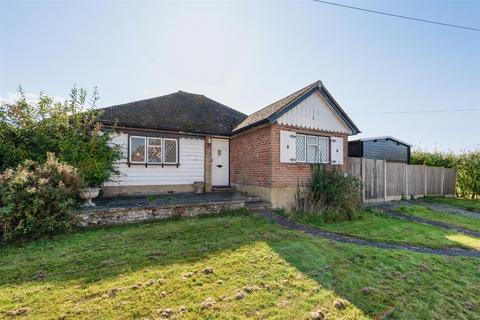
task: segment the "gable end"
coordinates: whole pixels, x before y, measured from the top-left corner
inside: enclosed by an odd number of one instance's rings
[[[314,87],[310,90],[306,92],[284,108],[275,113],[268,117],[268,121],[271,123],[279,121],[283,117],[290,112],[295,108],[301,105],[306,100],[314,94],[318,93],[323,103],[335,117],[335,120],[338,121],[338,126],[335,128],[332,127],[328,128],[322,128],[320,127],[311,129],[321,129],[329,131],[335,131],[347,133],[351,135],[354,135],[360,132],[352,121],[324,87],[321,85]],[[306,125],[298,125],[304,127],[309,127]]]

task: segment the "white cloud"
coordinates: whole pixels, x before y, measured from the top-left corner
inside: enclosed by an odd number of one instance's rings
[[[10,92],[9,94],[8,92],[6,97],[0,97],[0,104],[9,104],[13,103],[19,99],[21,95],[17,92]],[[24,93],[25,97],[28,103],[32,104],[36,102],[39,98],[40,95],[35,93]],[[53,96],[52,99],[56,102],[64,102],[66,99],[62,97]]]

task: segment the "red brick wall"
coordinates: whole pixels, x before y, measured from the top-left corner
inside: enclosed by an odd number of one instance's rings
[[[309,164],[285,163],[280,163],[280,131],[284,130],[317,135],[342,137],[344,140],[344,163],[341,170],[348,172],[348,136],[345,134],[336,134],[320,131],[302,129],[274,124],[249,131],[232,138],[230,145],[231,151],[231,157],[230,182],[235,183],[263,186],[284,187],[295,187],[299,183],[309,181],[311,168]],[[338,166],[326,165],[330,168],[338,168]]]
[[[280,163],[280,131],[283,130],[296,132],[298,133],[313,134],[325,136],[329,136],[341,137],[345,140],[343,141],[344,151],[343,150],[344,157],[344,163],[341,167],[344,172],[348,172],[348,135],[346,134],[331,133],[322,131],[308,130],[276,124],[271,126],[271,137],[272,141],[271,145],[272,171],[271,186],[278,187],[292,187],[296,186],[300,183],[308,181],[311,173],[311,167],[309,164],[289,163]],[[332,165],[327,165],[327,168],[337,168],[340,166]]]
[[[230,142],[230,182],[235,183],[262,186],[269,186],[271,174],[271,133],[270,126],[266,126],[243,133],[238,136],[232,138]]]

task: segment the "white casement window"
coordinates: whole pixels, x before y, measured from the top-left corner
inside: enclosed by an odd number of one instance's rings
[[[307,147],[306,151],[307,157],[307,162],[310,163],[317,163],[319,162],[318,143],[318,137],[316,136],[307,136]]]
[[[308,135],[296,134],[296,162],[317,163],[329,163],[329,138],[325,137],[316,136]]]
[[[147,154],[147,159],[148,163],[158,163],[156,164],[162,163],[162,138],[158,138],[148,137],[148,144],[147,149],[148,147]]]
[[[329,161],[329,138],[323,137],[319,137],[319,162],[322,163],[328,163]]]
[[[138,136],[130,136],[129,143],[129,163],[136,164],[176,164],[178,167],[178,140],[171,138],[148,137]]]
[[[178,151],[177,152],[178,147],[178,143],[176,139],[170,139],[164,138],[164,163],[167,164],[175,164],[177,163],[177,159]]]
[[[296,162],[306,162],[306,136],[304,135],[297,134],[296,137]]]
[[[132,136],[130,138],[130,150],[129,159],[131,163],[145,163],[146,157],[145,159],[145,155],[146,137]]]

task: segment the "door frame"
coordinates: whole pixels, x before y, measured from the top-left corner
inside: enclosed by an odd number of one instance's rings
[[[230,139],[228,138],[222,138],[212,137],[211,140],[211,146],[210,144],[211,152],[211,156],[212,158],[210,166],[211,168],[211,173],[212,187],[230,187],[230,170],[231,170],[230,166],[231,152],[230,143]],[[227,158],[228,166],[228,173],[227,177],[228,183],[224,185],[214,185],[213,182],[213,140],[226,140],[228,143],[228,160]]]

